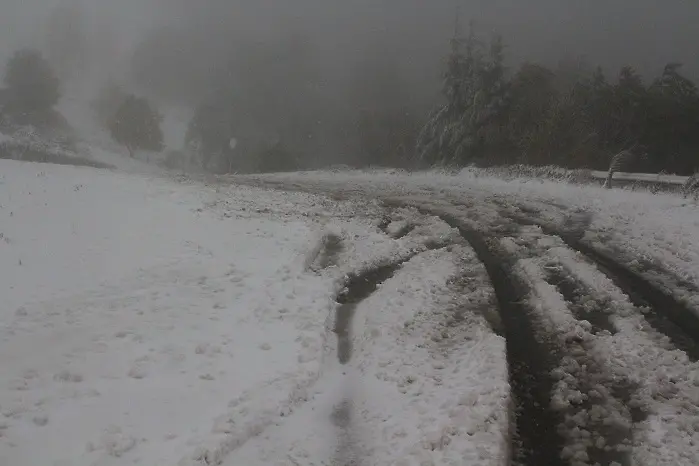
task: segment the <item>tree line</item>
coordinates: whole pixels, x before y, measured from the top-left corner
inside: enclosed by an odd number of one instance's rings
[[[64,136],[70,132],[70,124],[54,109],[61,96],[61,83],[50,63],[39,51],[32,49],[21,49],[14,53],[8,61],[3,81],[4,87],[0,88],[0,130],[12,131],[23,126],[33,126],[46,136]],[[138,150],[160,151],[163,149],[162,116],[146,98],[127,93],[117,86],[107,85],[93,101],[93,109],[97,118],[115,141],[125,146],[132,158]]]
[[[256,63],[239,63],[234,68],[255,71],[236,76],[242,93],[223,86],[196,110],[186,137],[191,149],[209,167],[250,171],[272,171],[323,166],[322,151],[328,148],[318,143],[323,134],[349,141],[347,163],[357,166],[374,165],[409,167],[527,164],[607,170],[615,153],[642,148],[644,157],[635,159],[629,170],[691,174],[699,168],[699,92],[695,83],[682,74],[681,63],[668,63],[657,77],[646,82],[632,66],[624,66],[611,79],[601,69],[579,61],[563,61],[555,68],[527,61],[511,70],[506,64],[505,44],[499,36],[485,42],[472,31],[467,37],[454,37],[443,74],[442,101],[432,113],[409,102],[410,90],[391,62],[354,70],[359,86],[343,114],[331,114],[316,102],[328,98],[315,90],[323,71],[313,67],[301,44],[283,53],[279,70],[295,70],[289,74],[259,65],[265,54],[256,53]],[[283,98],[287,88],[277,81],[282,74],[305,85],[291,88],[307,89],[292,100]],[[276,96],[265,102],[244,100],[245,94]],[[238,144],[233,148],[229,143],[234,136]],[[320,152],[320,163],[311,155]]]
[[[642,146],[647,157],[637,160],[633,170],[682,174],[688,175],[699,169],[699,94],[696,83],[682,74],[680,63],[668,63],[658,77],[647,82],[630,66],[623,66],[614,78],[608,79],[600,68],[591,69],[564,67],[556,70],[534,63],[524,63],[512,73],[505,67],[504,44],[498,36],[486,44],[472,32],[465,38],[455,37],[452,41],[444,76],[442,95],[445,102],[434,111],[418,137],[418,156],[424,165],[439,164],[461,166],[472,164],[486,166],[519,163],[535,165],[556,165],[573,168],[607,169],[615,153]]]
[[[505,45],[499,36],[485,42],[472,31],[467,37],[453,37],[443,73],[442,102],[430,113],[427,106],[410,101],[411,89],[395,64],[385,60],[371,60],[351,71],[347,96],[328,95],[322,68],[304,38],[283,41],[283,48],[252,49],[232,59],[207,97],[194,109],[182,152],[210,172],[258,172],[318,168],[342,161],[355,166],[375,165],[409,167],[527,164],[597,169],[607,169],[614,154],[641,147],[647,156],[637,160],[631,170],[691,174],[699,168],[699,91],[696,84],[682,73],[681,63],[668,63],[657,77],[646,82],[631,66],[624,66],[610,79],[603,71],[580,62],[562,62],[556,67],[526,62],[511,70],[505,63]],[[0,129],[9,125],[60,126],[66,124],[54,109],[60,97],[60,80],[40,52],[26,49],[16,52],[7,63],[3,86],[0,90]],[[132,157],[137,150],[159,151],[163,150],[162,116],[152,102],[110,83],[103,87],[92,103],[94,114],[115,141],[123,144]],[[340,157],[326,158],[330,153],[341,153]]]

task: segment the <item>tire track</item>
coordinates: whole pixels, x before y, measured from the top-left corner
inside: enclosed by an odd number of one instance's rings
[[[559,351],[563,354],[561,366],[553,372],[557,380],[551,405],[565,417],[559,428],[567,443],[562,454],[573,466],[618,464],[625,466],[632,464],[630,452],[634,441],[634,425],[648,416],[643,410],[634,408],[639,395],[638,387],[621,374],[608,367],[608,356],[599,346],[601,339],[612,338],[610,331],[600,329],[598,334],[589,322],[579,318],[558,288],[547,282],[551,275],[545,272],[545,263],[536,257],[520,261],[517,268],[520,275],[530,285],[532,305],[538,312],[543,326],[553,327],[550,334],[556,338]],[[583,287],[560,269],[559,277],[565,279],[566,289],[579,290]],[[591,307],[606,314],[603,303],[597,302]]]
[[[537,333],[532,322],[532,311],[524,304],[528,293],[524,286],[512,278],[512,266],[499,256],[480,233],[470,228],[455,216],[414,205],[423,213],[440,217],[445,223],[458,230],[463,238],[469,243],[484,266],[494,289],[504,330],[512,396],[516,404],[514,415],[514,434],[511,438],[511,456],[513,465],[530,466],[562,466],[567,463],[560,457],[564,447],[564,440],[557,429],[563,420],[560,414],[551,409],[551,396],[554,386],[554,381],[551,375],[554,369],[562,365],[561,356],[550,343],[536,338]]]
[[[643,312],[645,318],[655,330],[667,336],[675,347],[686,353],[692,362],[699,361],[699,316],[690,308],[661,288],[627,267],[619,263],[612,257],[579,240],[576,236],[559,230],[554,227],[530,218],[509,214],[512,219],[521,224],[538,226],[546,234],[559,237],[571,248],[583,254],[592,262],[621,290],[627,295],[632,303]]]
[[[603,302],[593,299],[588,299],[591,295],[591,290],[565,272],[562,267],[555,265],[546,266],[546,281],[555,287],[569,305],[570,309],[577,319],[590,322],[594,334],[599,334],[605,331],[613,335],[617,333],[617,331],[610,319],[609,306],[609,300]]]
[[[389,263],[373,267],[361,272],[349,274],[343,289],[336,297],[336,301],[339,305],[335,314],[335,323],[333,331],[337,336],[338,342],[338,360],[343,365],[348,363],[352,355],[352,346],[351,323],[357,307],[374,293],[381,284],[392,277],[405,263],[424,251],[438,249],[450,245],[437,240],[427,240],[424,244],[425,249],[416,250],[397,260]]]
[[[518,404],[514,419],[518,436],[512,438],[513,464],[532,465],[590,464],[590,460],[603,464],[629,464],[628,454],[620,447],[610,452],[608,442],[621,447],[627,444],[632,433],[628,427],[591,424],[604,442],[587,447],[588,458],[572,458],[564,451],[565,441],[558,428],[577,416],[569,416],[567,410],[557,411],[550,406],[550,397],[561,378],[557,374],[555,380],[550,376],[553,370],[571,363],[579,364],[594,349],[584,341],[573,339],[569,345],[552,344],[537,326],[531,307],[524,303],[528,290],[513,277],[512,264],[498,254],[492,244],[486,237],[492,233],[508,235],[517,233],[512,222],[501,223],[496,232],[490,218],[476,216],[478,231],[460,219],[467,213],[452,215],[435,206],[420,208],[418,200],[400,202],[402,208],[412,205],[423,213],[437,216],[459,231],[472,246],[485,266],[496,293],[507,343],[507,352],[513,396]],[[537,225],[548,235],[560,237],[570,248],[583,254],[641,309],[649,309],[643,315],[657,331],[667,336],[674,346],[684,351],[694,362],[698,359],[699,319],[692,310],[650,280],[620,264],[612,257],[582,242],[581,236],[504,210],[500,215],[521,225]],[[593,381],[602,386],[609,380],[617,383],[604,396],[604,403],[613,403],[619,412],[626,409],[633,422],[639,422],[645,415],[642,411],[633,409],[631,401],[635,387],[609,377],[606,361],[597,354],[597,363],[569,372],[573,377],[570,383],[589,393],[597,389]],[[584,308],[579,296],[582,290],[576,280],[553,273],[547,277],[569,304],[570,309],[578,320],[588,320],[584,314],[591,311]],[[603,321],[593,322],[591,335],[605,333],[608,329],[608,322]],[[583,400],[579,407],[581,413],[594,412],[596,404],[588,400]],[[604,309],[604,302],[592,303],[599,309]],[[569,359],[572,353],[579,355],[582,359]]]
[[[333,332],[337,335],[337,357],[340,365],[346,365],[350,362],[353,352],[353,346],[352,323],[357,307],[377,290],[381,284],[392,278],[403,265],[424,251],[413,252],[398,260],[371,268],[359,273],[349,274],[345,287],[336,297],[336,301],[339,305],[336,310]],[[331,420],[337,430],[338,444],[332,460],[332,466],[360,466],[364,463],[360,446],[352,421],[353,405],[351,397],[345,397],[334,409]],[[435,249],[444,245],[436,245],[426,244],[426,250]]]
[[[337,334],[338,343],[337,354],[339,362],[344,365],[348,363],[352,355],[352,346],[351,323],[358,305],[376,291],[380,284],[392,277],[399,268],[417,254],[413,254],[404,259],[368,270],[359,274],[349,276],[345,289],[337,296],[336,301],[339,305],[336,311],[336,317],[333,331]]]
[[[603,297],[595,296],[594,290],[572,275],[571,271],[562,266],[558,266],[553,273],[549,267],[547,271],[547,280],[557,288],[566,301],[570,303],[573,314],[580,320],[586,320],[591,323],[593,333],[597,335],[607,333],[611,336],[616,335],[618,331],[610,319],[615,312],[611,307],[615,305],[608,296]],[[631,403],[636,389],[631,382],[622,380],[617,377],[609,377],[613,395],[629,407],[630,414],[633,422],[640,422],[648,415],[640,408]],[[590,317],[599,323],[596,324],[590,321]]]
[[[416,228],[416,225],[409,223],[407,223],[389,236],[394,239],[400,239],[406,236]]]

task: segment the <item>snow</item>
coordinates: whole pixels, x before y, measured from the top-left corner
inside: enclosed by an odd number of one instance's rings
[[[354,323],[357,328],[357,370],[366,376],[361,379],[364,384],[356,401],[359,430],[372,440],[370,456],[376,464],[423,464],[446,465],[471,464],[503,464],[507,450],[509,388],[503,338],[495,335],[479,312],[479,306],[493,307],[494,302],[484,272],[470,247],[458,245],[451,248],[436,250],[413,258],[359,308]],[[472,271],[465,279],[467,283],[458,299],[447,292],[447,283],[459,275],[465,266]],[[466,304],[464,323],[452,320],[456,306]]]
[[[475,265],[475,254],[465,245],[423,253],[412,258],[374,294],[358,306],[353,324],[355,350],[350,362],[342,367],[333,357],[326,362],[322,379],[313,389],[302,392],[305,404],[295,404],[297,410],[281,419],[272,427],[254,436],[236,436],[224,465],[349,464],[353,461],[381,464],[421,465],[502,464],[507,452],[509,390],[503,340],[490,330],[482,317],[467,309],[463,327],[456,326],[448,319],[457,304],[446,283],[458,274],[463,261]],[[483,289],[483,270],[474,270],[467,298],[492,306],[492,297]],[[245,428],[246,432],[261,430],[255,425]],[[240,418],[230,413],[231,422]],[[212,464],[219,464],[215,455]]]
[[[684,176],[660,174],[639,173],[615,172],[613,180],[655,182],[665,184],[682,186],[688,180],[689,176]],[[592,171],[591,174],[594,178],[606,180],[608,173],[604,171]]]
[[[0,334],[0,406],[3,415],[0,433],[0,464],[175,464],[211,433],[215,421],[232,399],[260,392],[274,380],[276,391],[289,393],[298,379],[317,370],[323,342],[323,321],[331,310],[333,289],[327,279],[303,271],[301,265],[315,227],[297,216],[282,218],[267,214],[250,216],[242,210],[206,206],[216,192],[163,179],[132,176],[71,167],[0,161],[0,222],[3,240],[0,244],[1,321]],[[272,205],[282,203],[283,196],[240,188],[237,198]]]
[[[379,201],[351,200],[170,177],[132,165],[119,171],[0,160],[0,440],[0,465],[81,465],[167,464],[185,466],[216,464],[319,464],[355,455],[372,464],[461,464],[465,456],[483,464],[500,464],[507,453],[509,391],[503,339],[491,330],[484,315],[496,309],[483,267],[453,228],[412,208],[387,210]],[[401,268],[358,307],[353,326],[355,357],[344,367],[337,359],[337,337],[333,332],[337,296],[349,276],[384,265],[404,262]],[[386,212],[399,223],[415,225],[406,235],[396,240],[377,227]],[[103,157],[119,157],[105,149]]]
[[[589,410],[589,416],[603,416],[608,422],[628,429],[632,422],[629,412],[610,397],[608,392],[619,389],[619,381],[625,381],[629,399],[629,406],[642,409],[646,415],[635,427],[634,447],[632,457],[635,464],[674,465],[692,465],[699,454],[699,430],[696,425],[699,412],[699,364],[688,360],[687,355],[669,345],[666,337],[657,333],[646,321],[641,310],[635,308],[611,281],[593,265],[588,263],[579,255],[562,246],[559,239],[547,242],[541,241],[540,257],[519,260],[519,271],[532,290],[530,298],[542,319],[552,324],[551,331],[558,335],[562,344],[570,346],[572,341],[578,341],[585,348],[584,357],[577,356],[578,362],[565,357],[558,372],[560,379],[554,394],[554,403],[562,409],[581,404],[579,399],[586,399],[593,390],[600,401],[595,414]],[[593,290],[590,299],[605,303],[616,333],[602,332],[595,334],[591,332],[589,322],[576,320],[567,308],[565,301],[555,288],[544,280],[543,271],[546,267],[560,267]],[[589,426],[577,419],[574,429],[567,431],[571,451],[580,450],[591,437],[579,434]],[[581,374],[588,378],[587,387],[580,392]],[[585,377],[581,385],[585,387]]]
[[[454,175],[436,171],[408,173],[387,171],[304,172],[266,175],[234,179],[303,185],[304,189],[337,192],[382,198],[396,197],[400,199],[433,204],[442,200],[457,203],[467,203],[479,217],[471,219],[473,226],[482,230],[502,218],[500,209],[521,213],[516,206],[528,208],[526,214],[565,230],[572,228],[584,234],[583,240],[599,249],[608,251],[628,266],[661,283],[677,297],[691,304],[699,312],[699,232],[699,204],[677,195],[640,191],[610,190],[595,186],[582,186],[546,180],[530,179],[503,180],[475,169],[466,169]]]
[[[649,324],[644,314],[602,271],[538,226],[513,226],[509,216],[527,217],[578,236],[590,246],[608,252],[699,310],[699,211],[696,204],[678,196],[614,190],[529,179],[504,180],[472,169],[458,173],[342,170],[243,177],[175,177],[147,163],[121,156],[97,134],[79,149],[118,168],[108,170],[0,160],[0,434],[0,464],[76,466],[142,464],[190,466],[364,464],[387,465],[500,465],[508,460],[511,408],[505,341],[499,334],[497,304],[484,267],[456,229],[408,204],[454,215],[514,261],[514,272],[527,287],[533,323],[562,351],[551,405],[566,417],[566,456],[582,458],[591,446],[584,430],[606,429],[588,420],[604,418],[622,432],[634,428],[633,464],[690,465],[699,453],[699,365]],[[338,300],[357,277],[388,265],[396,269],[354,307],[349,334],[352,351],[348,361],[339,359],[339,335],[335,330]],[[584,299],[604,310],[614,331],[600,330],[577,315],[548,275],[553,269],[589,289]],[[624,404],[606,386],[628,391]],[[632,419],[631,406],[644,412],[641,419]]]
[[[600,455],[624,455],[625,445],[616,452],[604,451],[599,438],[587,437],[586,430],[601,432],[616,429],[620,438],[633,431],[633,446],[629,460],[634,464],[691,465],[699,454],[699,365],[650,324],[643,309],[636,308],[627,297],[604,273],[566,246],[560,238],[546,235],[538,226],[521,226],[509,233],[512,222],[507,216],[527,217],[580,238],[585,243],[608,254],[699,311],[699,208],[696,203],[676,195],[613,190],[534,179],[504,180],[476,170],[466,170],[456,175],[437,172],[407,173],[376,170],[292,173],[230,178],[242,182],[268,183],[291,189],[331,193],[339,198],[382,199],[388,205],[409,204],[449,214],[495,241],[506,254],[518,260],[515,271],[531,291],[527,301],[536,314],[536,320],[557,347],[566,349],[555,374],[557,378],[551,405],[565,416],[566,457],[585,459],[590,451]],[[356,397],[353,402],[359,412],[376,412],[376,420],[364,423],[361,432],[372,431],[372,426],[382,425],[391,434],[396,411],[404,418],[400,425],[409,425],[405,445],[380,431],[362,441],[365,446],[377,437],[390,449],[403,454],[407,464],[446,464],[447,458],[426,454],[417,445],[415,427],[423,425],[421,419],[398,395],[389,396],[385,384],[373,383],[370,392],[387,394],[378,404]],[[583,300],[605,310],[614,332],[594,329],[594,324],[575,316],[561,292],[546,280],[546,270],[552,267],[564,272],[589,288]],[[392,374],[393,364],[381,368],[383,345],[370,347],[363,359],[375,372]],[[428,411],[435,423],[431,444],[443,449],[453,434],[443,436],[435,402]],[[393,328],[382,320],[384,312],[377,316],[367,312],[364,326],[371,328],[371,318],[380,323],[373,329]],[[378,449],[379,464],[395,464],[396,458]],[[408,360],[420,363],[419,353],[408,352]],[[408,219],[398,216],[389,232]],[[399,341],[399,333],[387,332],[392,341]],[[484,445],[498,444],[492,435]],[[439,393],[438,389],[430,387],[424,393]],[[378,299],[384,288],[368,300]],[[485,406],[497,406],[491,398]],[[489,364],[490,371],[496,371],[497,365]]]

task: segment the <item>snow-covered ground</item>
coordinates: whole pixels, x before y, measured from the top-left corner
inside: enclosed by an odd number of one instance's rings
[[[680,196],[616,190],[529,179],[504,180],[470,169],[457,175],[395,171],[337,171],[217,178],[176,176],[146,162],[127,158],[98,134],[83,143],[93,158],[116,166],[110,170],[0,160],[0,464],[73,466],[144,464],[188,466],[223,465],[505,465],[518,444],[511,428],[521,420],[512,409],[523,386],[536,386],[551,374],[555,378],[539,409],[555,411],[562,423],[547,426],[562,435],[561,455],[575,466],[613,459],[637,465],[692,465],[699,449],[699,347],[679,329],[662,324],[662,310],[639,305],[620,281],[561,239],[570,235],[596,250],[604,251],[699,313],[699,206]],[[512,352],[513,333],[537,333],[536,351],[553,348],[542,372],[530,374]],[[506,309],[510,299],[524,306],[532,329],[507,327],[497,308]],[[525,291],[520,295],[506,294],[499,270],[516,278]],[[484,241],[465,242],[469,228]],[[489,247],[497,264],[495,270],[482,249]],[[560,236],[527,221],[551,226]]]
[[[280,188],[332,193],[336,197],[382,199],[389,205],[412,205],[456,220],[484,237],[493,248],[502,252],[502,262],[512,261],[511,275],[516,276],[526,291],[520,302],[526,303],[539,345],[547,349],[551,359],[544,373],[553,376],[551,391],[543,396],[561,423],[553,427],[562,437],[561,464],[586,465],[590,464],[693,465],[699,452],[699,374],[696,327],[679,325],[662,303],[649,305],[647,291],[629,283],[575,250],[550,230],[610,256],[614,261],[644,277],[651,288],[664,290],[687,309],[689,321],[696,322],[699,306],[699,206],[693,200],[674,195],[605,189],[532,179],[504,180],[469,169],[457,175],[432,172],[411,174],[399,171],[341,171],[231,177],[236,181],[269,184]],[[391,222],[386,229],[390,234],[405,225],[401,222]],[[449,464],[431,458],[427,464]],[[373,351],[364,360],[376,358],[379,353]],[[509,332],[527,332],[511,328]]]
[[[378,202],[345,201],[317,195],[190,181],[169,176],[0,160],[0,465],[86,465],[325,464],[357,454],[372,464],[460,464],[466,456],[481,464],[501,464],[506,455],[509,395],[503,340],[492,332],[480,313],[466,306],[464,327],[449,321],[449,310],[465,306],[464,296],[482,308],[495,306],[483,270],[457,233],[437,218],[426,218],[410,208],[393,214],[395,222],[412,227],[397,239],[378,228],[385,211]],[[405,262],[372,297],[358,304],[352,327],[355,357],[344,366],[337,359],[338,337],[333,331],[338,296],[350,275]],[[451,284],[467,262],[474,274],[456,294]],[[328,246],[330,236],[338,240],[335,250]]]
[[[198,446],[193,439],[210,434],[214,421],[232,399],[245,393],[254,393],[274,380],[282,392],[317,375],[326,315],[331,310],[333,287],[321,277],[304,272],[302,265],[314,234],[312,226],[295,215],[286,217],[209,206],[216,193],[160,179],[130,176],[76,168],[2,161],[0,184],[0,246],[1,320],[0,463],[20,465],[67,464],[174,464]],[[235,193],[242,206],[248,200],[274,206],[282,199],[244,189]]]
[[[630,267],[666,284],[668,290],[693,304],[699,310],[699,204],[694,200],[671,194],[655,194],[645,191],[609,190],[596,186],[581,186],[539,179],[504,180],[490,176],[483,176],[479,170],[465,170],[456,175],[433,172],[410,173],[392,170],[386,171],[372,171],[307,172],[303,173],[265,175],[251,178],[258,181],[302,186],[306,189],[312,189],[382,197],[397,197],[405,200],[432,201],[441,199],[471,205],[479,217],[473,221],[474,227],[486,230],[502,217],[502,211],[525,213],[563,229],[584,234],[583,240],[602,250],[609,251]]]

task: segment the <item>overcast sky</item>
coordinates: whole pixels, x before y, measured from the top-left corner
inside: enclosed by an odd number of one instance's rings
[[[447,50],[446,40],[451,33],[456,5],[460,5],[464,24],[473,19],[482,31],[496,30],[504,35],[510,62],[526,59],[555,63],[559,58],[586,55],[591,63],[613,70],[624,64],[634,65],[645,74],[657,74],[668,61],[685,62],[685,72],[696,78],[699,74],[699,1],[689,0],[531,0],[197,0],[0,0],[0,58],[5,58],[16,47],[41,40],[42,25],[52,5],[62,2],[78,2],[86,7],[90,17],[110,24],[124,47],[137,42],[144,32],[158,24],[180,22],[188,25],[198,41],[233,40],[240,35],[261,40],[278,34],[285,29],[306,32],[327,48],[334,61],[327,62],[329,67],[342,65],[342,54],[362,51],[360,44],[372,41],[376,44],[384,43],[388,54],[400,48],[399,57],[417,67],[431,67]]]

